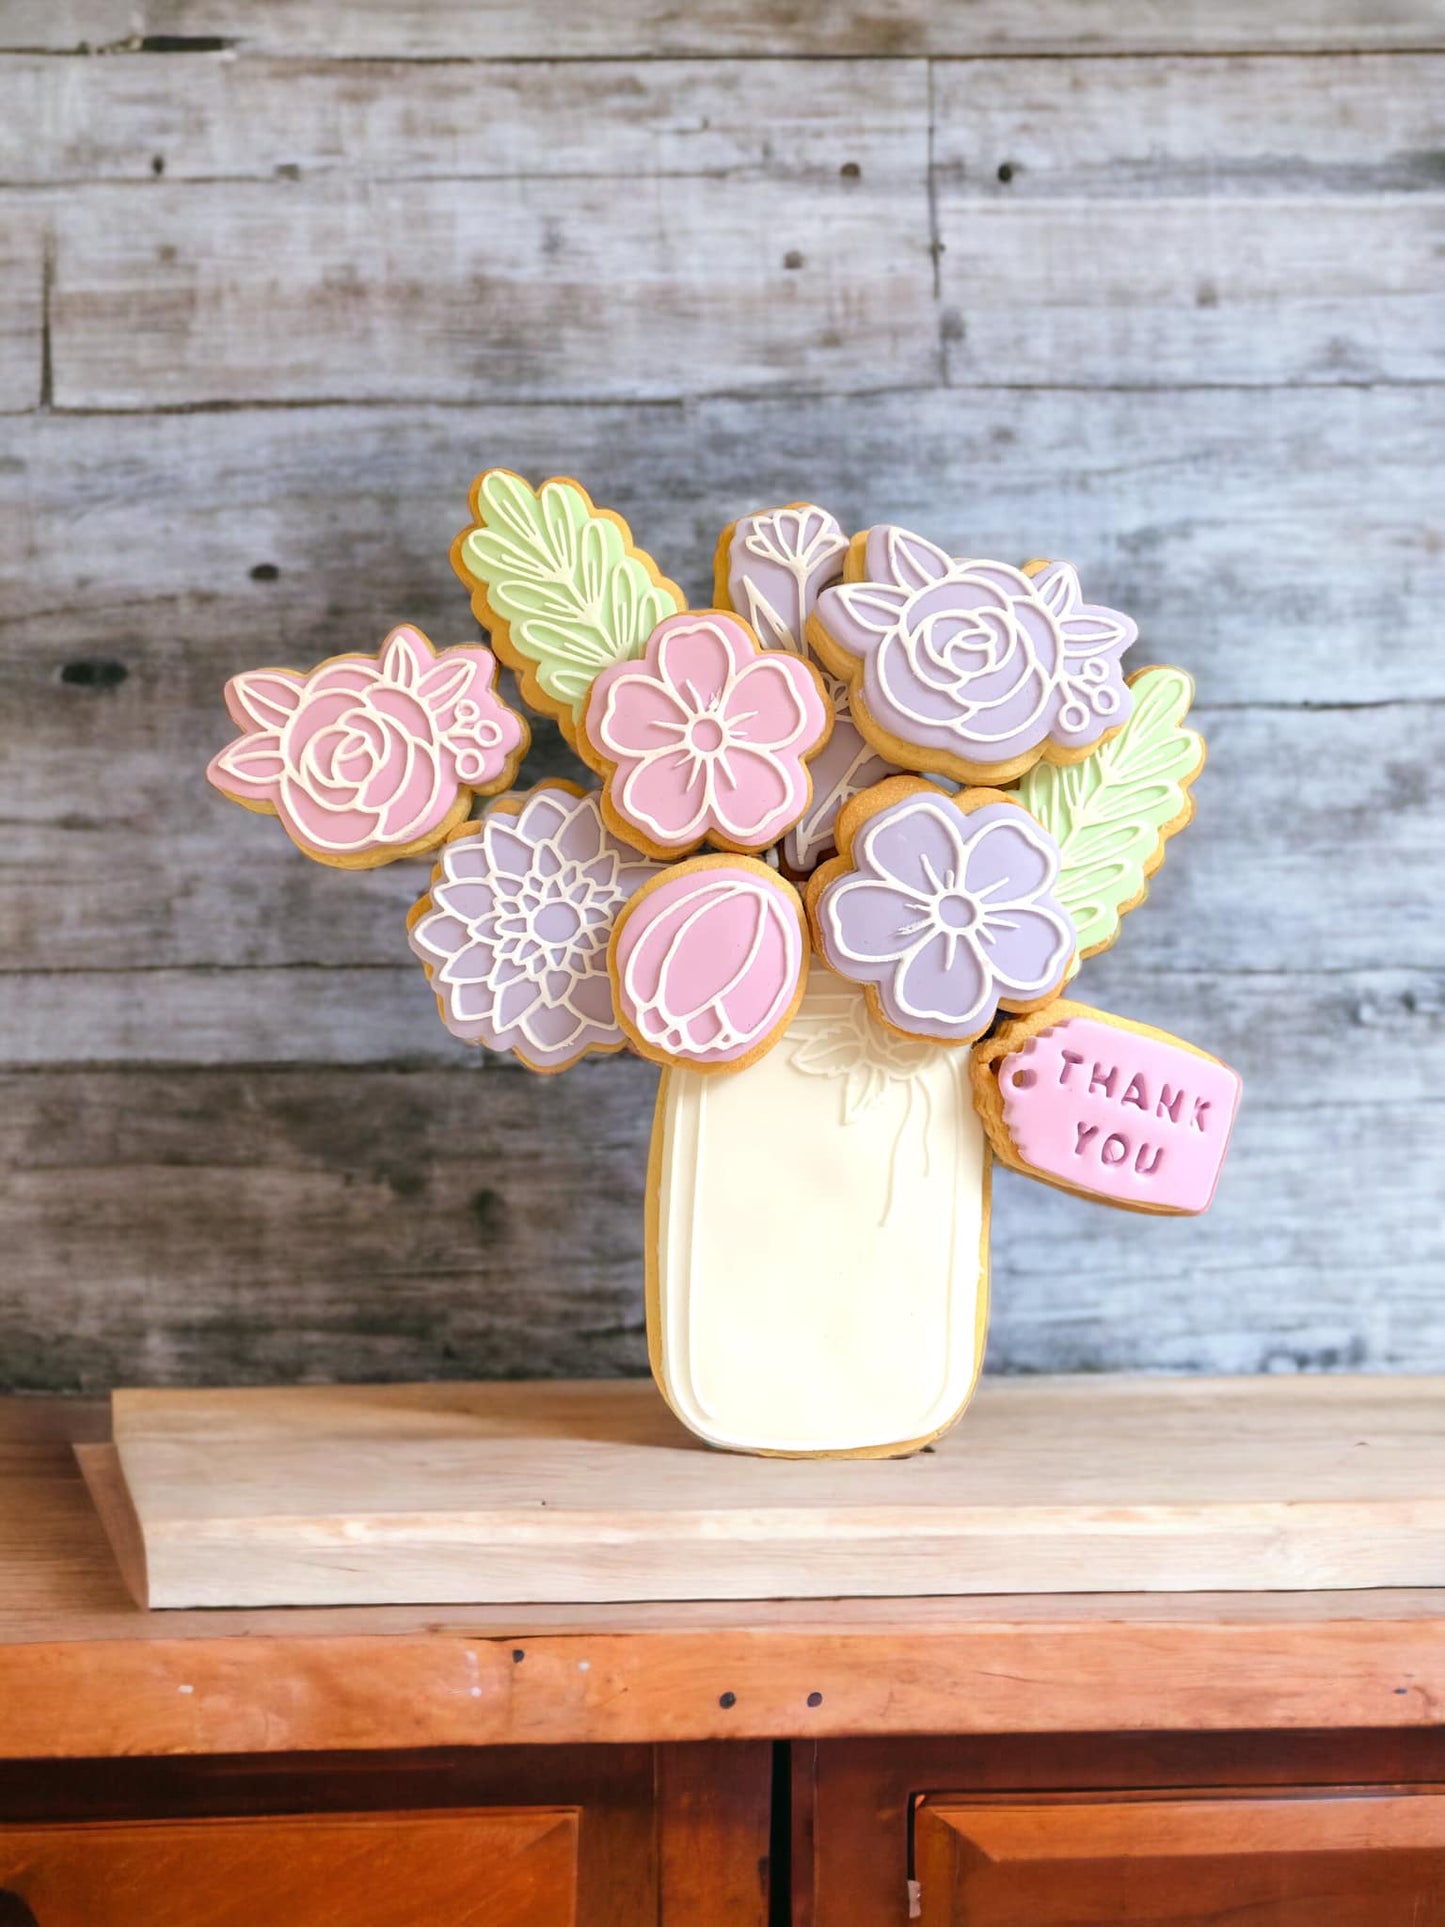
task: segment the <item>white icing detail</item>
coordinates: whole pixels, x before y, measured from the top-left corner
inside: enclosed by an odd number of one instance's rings
[[[836,817],[845,803],[866,788],[897,772],[897,766],[888,761],[861,735],[852,719],[846,683],[825,670],[821,672],[834,715],[833,731],[825,748],[812,764],[813,794],[807,810],[783,841],[783,852],[791,869],[800,876],[811,870],[826,852],[834,848]],[[853,753],[846,761],[842,760],[851,746]],[[825,787],[824,774],[832,774]]]
[[[789,1030],[789,1039],[797,1042],[791,1058],[795,1069],[804,1074],[839,1079],[841,1122],[849,1127],[881,1101],[895,1084],[905,1088],[907,1103],[890,1148],[880,1226],[889,1224],[897,1188],[898,1164],[918,1098],[923,1113],[919,1148],[922,1176],[929,1176],[932,1155],[930,1139],[933,1111],[927,1080],[918,1075],[947,1049],[930,1042],[906,1038],[873,1022],[864,999],[847,983],[823,978]]]
[[[729,553],[729,596],[738,612],[746,618],[767,647],[805,655],[804,626],[820,590],[840,578],[849,542],[836,518],[815,504],[805,504],[747,515],[737,522]],[[784,597],[767,594],[759,578],[780,571],[787,580],[786,608],[780,605]]]
[[[884,1040],[863,1006],[863,992],[814,972],[795,1022],[778,1048],[736,1074],[721,1079],[681,1068],[665,1071],[656,1122],[656,1244],[649,1254],[659,1378],[684,1423],[710,1442],[736,1449],[808,1453],[882,1450],[924,1438],[949,1424],[967,1402],[982,1358],[987,1153],[962,1054]],[[887,1226],[880,1222],[880,1178],[902,1136]],[[924,1122],[929,1161],[913,1156],[909,1106]],[[821,1062],[835,1027],[839,1036],[837,1074]],[[918,1064],[905,1075],[899,1051],[918,1051]],[[838,1014],[848,998],[858,1006],[844,1026]]]
[[[705,1055],[722,1058],[766,1036],[778,1024],[794,993],[803,959],[801,930],[797,920],[778,900],[778,892],[791,890],[786,883],[770,886],[746,877],[717,872],[698,885],[697,898],[672,934],[660,964],[656,965],[646,929],[629,955],[621,982],[622,1000],[642,1035],[661,1049],[681,1056],[697,1048],[690,1030],[703,1010],[712,1017]],[[682,953],[690,947],[696,926],[742,898],[754,904],[754,919],[747,951],[735,966],[729,979],[713,991],[704,1006],[673,997],[673,977]],[[728,1009],[728,1002],[757,968],[764,942],[781,934],[787,961],[764,1017],[741,1029]],[[641,980],[643,971],[656,985],[651,992]]]

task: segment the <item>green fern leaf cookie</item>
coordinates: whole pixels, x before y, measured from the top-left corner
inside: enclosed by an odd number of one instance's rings
[[[474,611],[490,633],[494,652],[520,676],[524,697],[534,707],[557,718],[570,738],[574,733],[593,680],[608,664],[640,655],[658,622],[686,607],[683,591],[659,572],[651,557],[634,545],[628,525],[612,511],[596,509],[585,489],[569,478],[553,478],[536,489],[510,470],[492,469],[478,478],[471,495],[474,523],[453,543],[452,564],[471,589]]]
[[[1134,707],[1124,727],[1085,760],[1065,768],[1039,763],[1021,780],[1015,794],[1053,836],[1062,853],[1062,867],[1053,894],[1074,920],[1081,959],[1108,947],[1117,935],[1121,917],[1147,895],[1148,879],[1162,862],[1166,841],[1191,820],[1194,806],[1189,790],[1205,759],[1204,739],[1182,723],[1193,697],[1192,679],[1174,667],[1152,667],[1129,677]]]

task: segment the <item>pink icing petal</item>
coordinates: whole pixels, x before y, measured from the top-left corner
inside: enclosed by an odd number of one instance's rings
[[[375,659],[348,655],[320,667],[305,680],[305,691],[308,702],[323,694],[347,693],[353,696],[363,694],[381,681],[381,673]]]
[[[690,713],[718,708],[731,677],[755,655],[746,633],[734,622],[723,618],[700,619],[685,614],[663,621],[649,644],[649,658],[656,642],[656,673],[678,693]]]
[[[209,763],[206,774],[213,786],[235,797],[242,797],[249,801],[273,801],[287,764],[280,748],[279,732],[270,729],[238,738],[221,750]]]
[[[294,769],[299,767],[312,740],[323,732],[338,726],[354,727],[356,718],[367,714],[354,691],[331,689],[307,692],[306,699],[289,721],[282,734],[283,748]]]
[[[332,855],[345,855],[371,847],[376,834],[377,818],[375,813],[358,808],[329,808],[300,786],[288,771],[282,778],[276,801],[277,812],[288,831],[299,844]]]
[[[302,679],[289,671],[267,671],[243,672],[228,682],[224,691],[227,708],[237,723],[249,729],[269,730],[282,726],[299,705],[303,686]]]
[[[623,664],[617,674],[610,676],[603,690],[600,714],[596,726],[596,739],[604,750],[615,756],[635,756],[679,745],[691,712],[671,687],[644,671]]]
[[[765,751],[737,743],[719,755],[714,766],[713,809],[719,829],[732,840],[760,847],[777,840],[800,817],[808,795],[807,779],[795,758],[785,763]]]
[[[363,712],[369,711],[420,742],[432,742],[436,736],[435,720],[424,702],[411,691],[381,684],[367,695]]]
[[[1003,804],[975,814],[989,816],[969,839],[963,881],[968,891],[985,897],[989,907],[1024,901],[1041,893],[1053,882],[1058,866],[1055,849],[1033,830],[1024,813]]]
[[[629,769],[614,797],[619,813],[659,845],[682,847],[702,835],[708,824],[708,787],[706,762],[686,751],[669,751],[646,756]]]
[[[997,981],[1006,988],[1028,995],[1041,994],[1060,982],[1075,949],[1073,928],[1061,917],[1040,906],[1015,905],[991,914],[987,912],[978,932],[979,945]]]
[[[406,689],[416,689],[424,675],[433,667],[435,659],[429,646],[417,631],[408,626],[393,631],[384,646],[380,662],[382,675]]]
[[[806,664],[796,657],[775,654],[758,657],[746,664],[733,682],[724,699],[721,713],[733,738],[761,748],[783,750],[798,745],[810,748],[822,733],[826,713]]]

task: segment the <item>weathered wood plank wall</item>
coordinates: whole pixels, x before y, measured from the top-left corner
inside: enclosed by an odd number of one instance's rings
[[[443,1034],[399,931],[421,872],[327,873],[202,788],[200,766],[227,732],[217,691],[236,668],[372,645],[402,616],[451,643],[471,627],[445,555],[473,473],[488,462],[581,474],[698,597],[718,526],[749,505],[817,493],[854,524],[891,516],[978,552],[1071,554],[1103,597],[1138,613],[1150,657],[1193,668],[1212,751],[1197,823],[1084,993],[1217,1049],[1245,1070],[1249,1097],[1217,1209],[1200,1223],[1136,1222],[1003,1177],[996,1214],[996,1369],[1445,1367],[1445,786],[1437,746],[1445,698],[1440,453],[1445,426],[1445,22],[1433,0],[1124,5],[1115,0],[909,0],[897,7],[615,0],[553,8],[512,0],[12,0],[0,8],[0,693],[5,725],[0,1014],[0,1384],[640,1371],[639,1195],[654,1073],[621,1059],[546,1081],[466,1053]],[[533,769],[564,768],[565,752],[541,731]]]

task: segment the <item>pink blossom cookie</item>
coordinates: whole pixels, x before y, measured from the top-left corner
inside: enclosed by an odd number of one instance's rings
[[[798,892],[766,864],[750,858],[714,854],[670,867],[644,886],[619,915],[609,952],[618,1017],[638,1053],[664,1064],[684,1063],[701,1070],[737,1069],[761,1056],[778,1040],[800,1004],[807,976],[808,950],[805,920]]]
[[[244,733],[211,760],[206,777],[224,795],[246,807],[276,814],[296,846],[313,859],[346,868],[369,868],[433,848],[467,815],[473,796],[506,788],[529,744],[528,725],[495,694],[497,667],[490,650],[474,644],[437,653],[421,631],[405,625],[391,632],[377,656],[352,655],[333,658],[306,674],[277,668],[243,673],[226,685],[226,707]]]
[[[446,1028],[463,1040],[514,1054],[536,1072],[562,1071],[587,1054],[619,1051],[627,1041],[616,1019],[607,966],[608,942],[621,908],[660,868],[612,836],[601,820],[598,795],[554,779],[525,794],[502,798],[479,825],[468,826],[444,845],[429,892],[412,910],[410,944],[425,966]]]
[[[749,626],[734,614],[715,610],[683,613],[666,619],[653,630],[642,658],[613,664],[596,678],[589,696],[579,747],[605,778],[603,809],[611,828],[657,858],[685,856],[705,839],[738,852],[760,852],[781,838],[805,813],[812,793],[806,761],[827,742],[833,715],[816,668],[802,658],[763,649]]]

